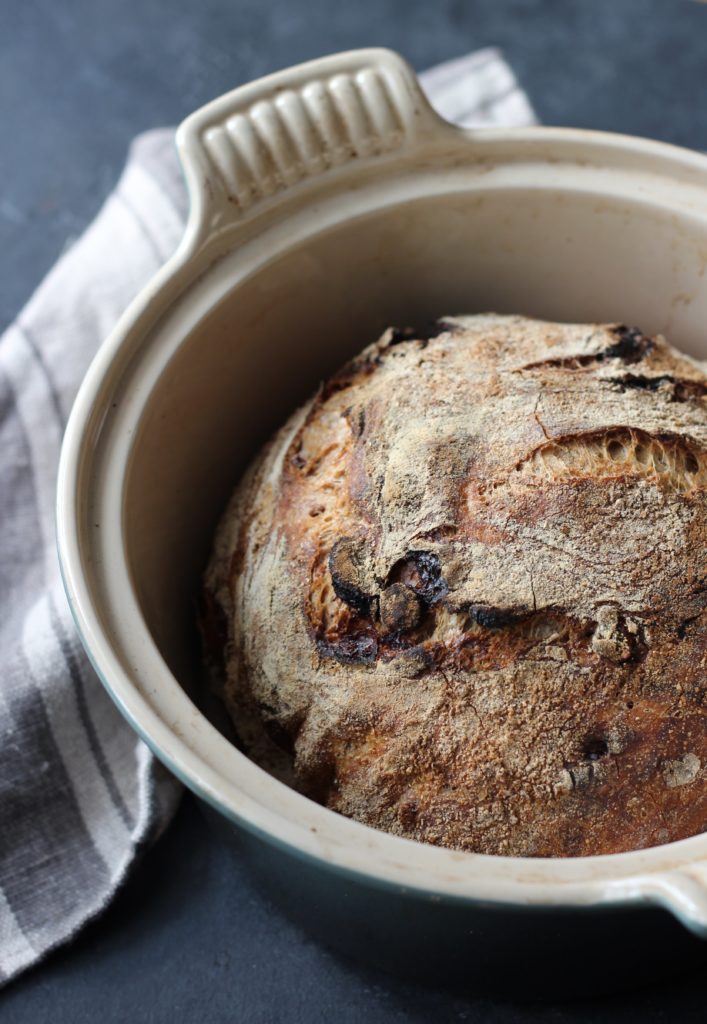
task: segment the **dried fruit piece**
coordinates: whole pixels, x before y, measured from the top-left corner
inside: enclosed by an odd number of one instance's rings
[[[632,656],[632,647],[631,638],[617,608],[613,606],[608,605],[600,608],[597,613],[597,626],[591,641],[591,646],[593,651],[615,663],[627,662]]]
[[[424,550],[414,550],[409,552],[394,565],[389,574],[388,583],[402,582],[411,589],[428,604],[432,604],[444,597],[448,592],[448,586],[442,575],[440,559],[435,552]]]
[[[360,614],[364,616],[370,614],[370,604],[372,595],[366,592],[363,580],[363,569],[359,542],[355,538],[345,537],[335,543],[329,555],[329,569],[335,594],[339,598]]]
[[[395,583],[383,590],[380,596],[380,617],[382,625],[388,632],[395,633],[406,631],[414,628],[419,623],[422,609],[420,600],[413,590],[403,583]]]
[[[645,337],[639,328],[620,325],[615,328],[613,332],[618,339],[616,343],[605,350],[601,355],[602,359],[618,358],[628,365],[638,362],[654,349],[655,345],[652,339]]]

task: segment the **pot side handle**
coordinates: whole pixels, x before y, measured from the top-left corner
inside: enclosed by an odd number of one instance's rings
[[[687,928],[702,939],[707,939],[707,861],[696,861],[659,874],[645,877],[637,880],[636,893],[649,901],[661,905],[670,912]]]
[[[301,190],[323,175],[344,177],[360,164],[381,163],[404,148],[411,148],[425,135],[451,127],[432,110],[412,69],[397,53],[383,49],[364,49],[333,55],[279,72],[234,90],[196,111],[182,123],[177,132],[177,144],[190,194],[191,212],[188,234],[200,245],[225,228],[245,221],[288,190]]]

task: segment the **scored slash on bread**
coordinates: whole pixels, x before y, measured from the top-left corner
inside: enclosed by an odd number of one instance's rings
[[[206,578],[207,604],[223,628],[215,652],[224,698],[249,756],[302,791],[342,814],[408,838],[464,850],[520,856],[568,856],[620,852],[684,838],[707,828],[707,557],[707,378],[699,366],[663,341],[622,325],[572,325],[488,314],[443,318],[425,329],[391,328],[324,385],[261,452],[235,493],[221,523]]]

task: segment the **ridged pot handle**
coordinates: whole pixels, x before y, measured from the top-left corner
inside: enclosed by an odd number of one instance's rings
[[[420,136],[444,124],[431,109],[410,66],[397,54],[384,49],[364,49],[329,56],[279,72],[232,91],[195,112],[178,128],[177,143],[190,193],[191,215],[188,233],[199,243],[254,216],[287,193],[306,190],[324,177],[341,180],[364,165],[382,164],[419,141]]]

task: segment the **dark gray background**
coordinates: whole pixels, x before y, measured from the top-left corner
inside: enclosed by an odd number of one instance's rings
[[[707,7],[683,0],[369,0],[337,5],[330,0],[13,0],[0,0],[0,87],[3,145],[0,151],[0,328],[12,318],[54,260],[94,215],[119,174],[130,139],[142,129],[175,122],[216,95],[260,74],[335,50],[366,45],[394,46],[420,68],[484,45],[501,46],[544,123],[621,130],[707,150]],[[73,944],[15,983],[0,996],[0,1023],[235,1022],[239,1024],[443,1022],[703,1022],[706,1018],[707,978],[693,976],[659,989],[570,1006],[522,1006],[412,987],[342,962],[310,942],[259,895],[233,856],[209,830],[189,796],[167,834],[147,855],[111,909]]]

